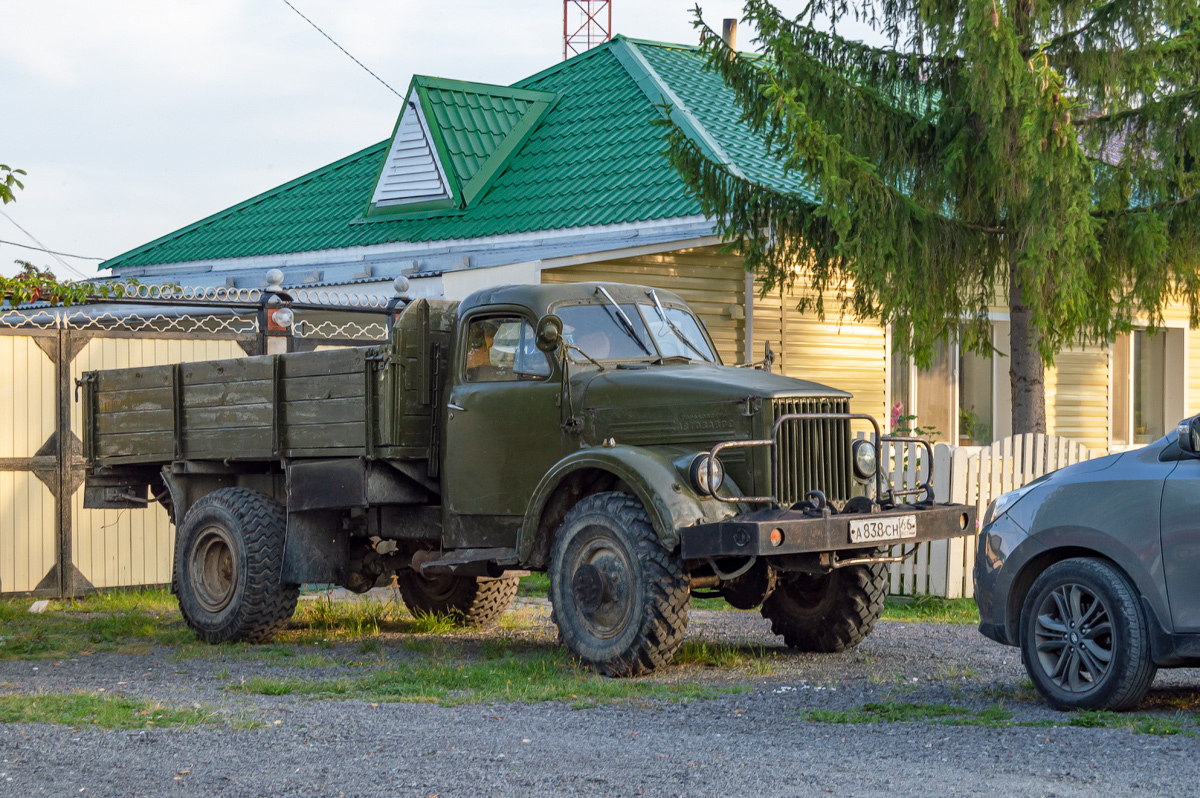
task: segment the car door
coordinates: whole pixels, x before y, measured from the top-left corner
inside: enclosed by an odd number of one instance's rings
[[[483,311],[466,318],[460,326],[456,354],[454,385],[448,395],[443,480],[447,513],[448,544],[474,547],[515,545],[516,532],[532,493],[549,468],[562,457],[563,437],[559,401],[560,384],[555,363],[535,346],[533,320],[518,312]]]
[[[1179,461],[1165,481],[1161,513],[1161,530],[1164,578],[1174,632],[1200,632],[1200,565],[1200,460],[1188,458]]]

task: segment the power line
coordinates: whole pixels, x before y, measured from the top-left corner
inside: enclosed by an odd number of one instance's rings
[[[0,244],[4,244],[20,248],[44,252],[48,254],[78,259],[100,261],[105,260],[105,258],[88,256],[81,256],[68,253],[47,250],[40,247],[25,245],[10,241],[0,239]]]
[[[18,223],[4,211],[0,208],[0,213],[30,239],[34,241],[41,249],[41,250],[50,254],[67,270],[74,273],[79,279],[90,279],[81,272],[70,265],[46,246],[37,238]]]
[[[328,34],[301,12],[288,0],[281,0],[298,15],[307,22],[359,66],[403,101],[404,97],[379,76],[367,67],[347,50],[339,44]]]

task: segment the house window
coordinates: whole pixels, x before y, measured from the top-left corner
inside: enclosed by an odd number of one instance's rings
[[[903,432],[914,432],[935,441],[952,441],[955,434],[956,413],[952,412],[956,405],[955,360],[953,356],[957,346],[940,341],[936,346],[933,362],[927,369],[916,369],[909,358],[896,354],[892,355],[891,396],[892,404],[890,426]]]
[[[891,428],[896,429],[898,417],[900,430],[917,432],[935,441],[954,442],[960,445],[988,445],[994,440],[994,356],[962,351],[957,342],[940,342],[936,345],[934,359],[928,369],[914,368],[911,359],[893,353],[891,367]]]
[[[1136,330],[1129,334],[1119,336],[1114,342],[1112,352],[1113,408],[1112,427],[1113,443],[1117,445],[1135,445],[1149,443],[1163,436],[1167,427],[1166,395],[1168,347],[1168,333],[1162,332],[1152,336],[1143,330]]]
[[[978,446],[991,444],[994,438],[994,359],[991,353],[986,355],[960,350],[959,365],[958,444],[963,445],[974,445]]]

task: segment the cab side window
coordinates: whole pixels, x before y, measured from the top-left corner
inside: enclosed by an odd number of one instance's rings
[[[548,357],[536,348],[533,327],[520,316],[497,316],[472,319],[468,326],[465,371],[466,381],[474,383],[531,380],[545,380],[551,373]]]

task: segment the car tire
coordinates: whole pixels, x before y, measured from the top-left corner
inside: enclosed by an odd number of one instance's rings
[[[1148,625],[1137,592],[1128,578],[1109,562],[1090,558],[1073,558],[1053,564],[1036,579],[1024,601],[1020,617],[1020,645],[1023,663],[1033,684],[1049,705],[1058,710],[1125,710],[1135,707],[1146,694],[1157,671],[1151,657]]]
[[[424,577],[407,568],[397,571],[397,582],[403,601],[413,614],[448,615],[461,625],[469,627],[486,628],[494,625],[510,606],[517,592],[520,577],[492,578],[441,575],[432,577]]]
[[[781,573],[774,589],[761,608],[761,615],[771,622],[772,633],[782,636],[787,647],[798,651],[828,653],[840,652],[857,645],[870,634],[883,611],[887,585],[887,563],[858,564],[836,569],[827,574]]]
[[[677,552],[666,550],[658,539],[646,510],[637,498],[617,491],[586,496],[568,512],[557,532],[549,570],[552,617],[567,648],[585,664],[603,675],[618,677],[641,675],[669,664],[682,640],[690,598],[690,579]]]
[[[269,496],[244,488],[223,488],[204,495],[189,509],[177,533],[173,579],[184,621],[202,640],[211,643],[268,641],[284,627],[296,609],[300,586],[281,582],[287,517],[282,505]]]

